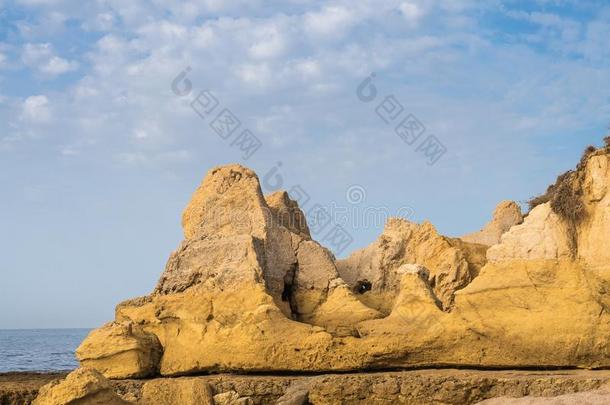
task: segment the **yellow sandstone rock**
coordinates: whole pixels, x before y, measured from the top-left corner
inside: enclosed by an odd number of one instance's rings
[[[464,248],[467,242],[456,241],[438,234],[433,225],[428,222],[420,225],[398,218],[392,218],[387,223],[381,236],[370,246],[355,252],[345,260],[339,260],[337,264],[340,276],[351,286],[355,287],[364,280],[371,282],[372,292],[360,295],[364,303],[387,314],[391,308],[392,298],[398,294],[398,284],[400,279],[395,272],[404,264],[422,264],[430,271],[430,283],[435,293],[446,309],[452,305],[454,292],[464,287],[475,277],[483,263],[479,260],[468,261],[468,254]],[[481,245],[471,245],[470,249],[479,250],[481,257],[487,248]]]
[[[524,223],[513,227],[502,236],[500,243],[491,247],[487,253],[488,260],[493,262],[517,259],[524,260],[535,260],[539,259],[558,260],[562,259],[569,260],[572,256],[570,245],[567,235],[569,230],[558,215],[554,213],[548,202],[534,208],[525,219]]]
[[[142,391],[142,399],[138,401],[138,405],[215,405],[211,388],[206,382],[195,378],[190,378],[186,379],[166,380],[152,380],[144,384]]]
[[[466,242],[481,244],[491,246],[499,243],[502,235],[512,227],[519,224],[523,221],[521,210],[517,203],[510,201],[503,201],[497,205],[494,211],[492,220],[486,224],[484,228],[479,231],[462,236],[459,238]]]
[[[130,403],[120,398],[114,391],[108,380],[97,371],[85,368],[79,368],[68,375],[65,380],[52,382],[42,387],[39,392],[38,397],[33,401],[33,405],[127,405]]]
[[[158,365],[161,355],[161,346],[156,336],[143,330],[140,326],[129,320],[122,322],[112,322],[92,332],[79,348],[76,353],[83,367],[90,367],[102,372],[107,378],[139,378],[151,376],[158,373]]]
[[[573,177],[579,193],[567,194],[567,199],[581,198],[585,213],[578,223],[569,222],[564,212],[557,213],[552,200],[533,209],[521,224],[508,226],[519,219],[511,204],[507,207],[514,215],[491,233],[505,232],[494,246],[441,236],[430,223],[416,224],[398,218],[389,220],[377,242],[337,262],[331,252],[310,238],[297,205],[282,193],[263,198],[256,174],[238,165],[210,170],[184,214],[185,240],[171,258],[153,294],[117,305],[115,322],[91,333],[76,352],[83,365],[95,368],[110,378],[128,378],[157,372],[165,376],[228,371],[335,371],[382,368],[450,365],[508,367],[610,367],[610,298],[610,194],[609,154],[601,151],[588,157]]]
[[[291,200],[287,192],[283,191],[278,191],[269,195],[265,196],[265,200],[269,207],[272,215],[278,223],[292,232],[306,239],[311,239],[311,234],[304,215],[295,201]]]
[[[608,154],[601,154],[590,157],[586,166],[583,185],[584,191],[584,201],[587,214],[580,227],[578,235],[578,257],[585,261],[587,265],[602,271],[607,271],[610,264],[610,239],[609,235],[610,225],[610,160]]]

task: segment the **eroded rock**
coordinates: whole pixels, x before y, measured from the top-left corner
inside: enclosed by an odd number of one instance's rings
[[[253,401],[248,397],[242,397],[235,391],[229,391],[222,393],[218,394],[213,397],[214,403],[216,405],[253,405]]]
[[[158,374],[159,362],[162,355],[162,348],[156,335],[148,332],[139,325],[130,320],[125,320],[121,322],[111,322],[98,329],[91,332],[76,352],[82,366],[98,370],[109,378],[142,378]]]
[[[202,288],[214,289],[236,288],[245,284],[263,283],[263,270],[260,264],[264,259],[264,253],[262,242],[249,235],[239,235],[223,237],[219,236],[205,236],[198,238],[185,240],[171,256],[155,290],[159,294],[168,294],[181,292],[202,283]]]
[[[309,404],[309,386],[304,383],[294,383],[288,388],[284,394],[277,401],[277,405],[305,405]]]
[[[488,261],[495,262],[510,260],[533,260],[544,259],[549,260],[570,259],[572,255],[568,234],[568,228],[558,215],[553,212],[549,203],[544,203],[534,208],[525,219],[522,224],[513,227],[501,237],[501,242],[491,247],[487,252]]]
[[[194,378],[187,379],[165,380],[159,379],[150,381],[144,384],[142,391],[142,397],[138,404],[139,405],[216,405],[214,401],[212,390],[208,383],[202,380]]]
[[[278,224],[286,228],[292,232],[306,239],[311,239],[311,235],[305,216],[299,207],[296,201],[292,200],[286,191],[278,191],[264,197],[271,211],[272,216]]]
[[[523,217],[519,205],[513,201],[503,201],[496,206],[493,215],[492,220],[486,224],[484,228],[479,231],[462,236],[461,239],[467,242],[481,244],[491,246],[499,243],[502,235],[512,227],[523,222]]]
[[[452,305],[454,292],[464,287],[476,276],[482,263],[475,261],[469,262],[467,253],[458,242],[440,235],[430,223],[417,224],[398,218],[393,218],[388,221],[382,234],[373,244],[366,248],[355,252],[345,260],[339,260],[337,264],[340,276],[351,286],[356,289],[360,281],[366,280],[371,283],[371,291],[358,296],[365,304],[386,314],[391,310],[394,300],[398,293],[399,278],[397,271],[403,264],[421,264],[429,270],[430,284],[445,309]],[[472,246],[473,249],[485,250],[485,246]]]
[[[258,178],[254,172],[240,165],[229,165],[212,169],[195,192],[183,215],[182,224],[186,239],[212,235],[223,236],[247,234],[259,239],[265,239],[269,211],[262,195]]]
[[[236,288],[236,284],[246,278],[253,283],[263,282],[283,313],[296,320],[310,320],[314,318],[314,313],[329,294],[329,282],[338,276],[332,253],[311,239],[305,217],[296,203],[284,192],[277,192],[264,198],[256,174],[250,170],[237,164],[211,170],[197,190],[183,215],[183,226],[186,239],[170,258],[155,291],[162,294],[181,292],[202,282],[206,284],[206,288]],[[253,274],[244,269],[261,269]]]
[[[86,368],[79,368],[71,373],[63,380],[52,382],[42,387],[39,392],[37,398],[33,401],[33,405],[128,405],[130,402],[125,401],[115,393],[113,388],[108,381],[102,374],[95,370]]]
[[[577,238],[577,257],[587,262],[589,266],[598,270],[608,269],[610,262],[610,240],[608,234],[610,227],[610,186],[610,154],[597,154],[590,157],[586,166],[583,184],[583,198],[587,214],[580,227]]]

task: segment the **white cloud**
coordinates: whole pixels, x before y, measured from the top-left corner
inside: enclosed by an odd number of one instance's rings
[[[410,111],[420,114],[426,123],[447,120],[440,111],[458,111],[468,116],[452,116],[464,139],[481,133],[472,122],[495,120],[504,127],[535,132],[557,129],[557,116],[562,115],[575,126],[592,119],[605,106],[588,113],[579,104],[589,92],[588,110],[602,99],[602,88],[568,88],[568,83],[586,83],[582,60],[568,62],[564,69],[535,50],[522,38],[513,39],[518,44],[494,43],[486,28],[480,28],[470,1],[402,0],[365,0],[356,3],[345,0],[332,0],[321,5],[302,2],[291,3],[291,7],[269,9],[253,3],[247,6],[191,3],[181,11],[177,2],[152,1],[150,12],[144,17],[145,2],[137,1],[126,3],[114,0],[111,9],[96,9],[83,16],[83,25],[101,30],[103,36],[87,51],[83,78],[53,100],[53,111],[62,117],[61,129],[72,125],[77,131],[63,131],[122,145],[122,162],[154,164],[165,149],[180,149],[182,137],[203,125],[203,133],[211,132],[189,108],[187,97],[178,100],[170,90],[170,82],[187,66],[193,67],[189,77],[195,89],[211,88],[224,106],[239,114],[244,126],[258,129],[269,140],[268,153],[310,153],[308,149],[285,151],[293,141],[306,143],[318,133],[348,133],[352,127],[357,142],[385,128],[375,121],[361,127],[368,117],[354,96],[355,87],[370,71],[378,72],[380,96],[395,93]],[[578,27],[549,15],[530,13],[518,17],[530,19],[545,29],[540,38],[546,42],[551,29],[563,34],[586,53],[603,60],[604,25],[590,26],[586,43],[579,43]],[[42,74],[51,75],[76,67],[55,53],[51,44],[33,42],[26,46],[22,58]],[[456,99],[475,95],[482,101],[468,104],[469,110],[455,108]],[[198,18],[211,8],[224,13]],[[487,115],[488,103],[496,103],[498,111]],[[338,141],[322,139],[330,152]],[[540,71],[549,72],[539,80],[530,80]],[[147,124],[154,115],[155,125]],[[388,148],[398,147],[388,141]],[[87,145],[78,148],[85,153]]]
[[[254,30],[254,43],[249,48],[249,53],[251,57],[258,59],[265,59],[279,56],[286,47],[285,39],[277,26],[269,25]]]
[[[43,60],[48,59],[52,54],[52,47],[50,43],[34,44],[28,43],[24,45],[22,53],[22,59],[26,64],[31,66],[35,65],[39,63]]]
[[[65,0],[17,0],[18,3],[29,6],[47,6],[60,4],[65,2]]]
[[[193,44],[198,48],[205,48],[211,45],[215,39],[214,31],[211,27],[207,26],[199,27],[194,27],[191,31],[191,40]]]
[[[340,6],[325,6],[322,10],[314,12],[310,12],[305,15],[304,24],[306,32],[315,36],[325,36],[328,41],[345,35],[350,28],[356,23],[356,16],[354,12],[347,8]]]
[[[87,78],[86,78],[76,85],[74,89],[74,96],[76,100],[89,98],[99,95],[99,91],[97,87],[93,84],[87,84]]]
[[[258,64],[246,64],[238,67],[237,70],[238,77],[246,84],[250,85],[254,87],[264,88],[271,84],[272,76],[272,72],[268,65],[264,63]]]
[[[54,76],[76,70],[78,67],[78,63],[74,61],[69,61],[57,56],[53,56],[45,63],[39,66],[39,70],[44,73]]]
[[[27,122],[34,123],[41,123],[48,122],[51,117],[49,106],[49,102],[48,98],[44,95],[37,95],[33,96],[30,96],[25,99],[22,105],[21,119]]]
[[[132,130],[132,135],[135,140],[139,142],[152,142],[162,140],[164,136],[163,130],[157,122],[148,120],[144,122],[138,123],[137,127]]]
[[[61,155],[66,156],[77,156],[81,153],[80,152],[78,149],[71,147],[64,147],[60,149],[60,151]]]
[[[186,150],[176,150],[164,152],[148,154],[140,152],[126,152],[117,154],[114,156],[115,160],[121,164],[130,166],[153,167],[160,165],[174,164],[187,162],[192,159],[192,153]]]
[[[579,47],[583,54],[588,58],[592,60],[603,61],[610,58],[610,48],[608,47],[608,43],[610,36],[610,23],[603,21],[596,21],[587,25],[585,37]]]
[[[314,78],[319,77],[322,73],[321,67],[319,62],[315,60],[309,59],[304,60],[296,61],[295,65],[295,69],[305,78]]]
[[[174,42],[178,43],[187,40],[188,29],[186,26],[165,20],[158,20],[140,27],[137,32],[147,39],[156,41],[157,45],[161,45]]]
[[[416,26],[425,13],[422,7],[416,3],[411,1],[407,1],[400,4],[399,8],[405,18],[412,26]]]
[[[115,14],[107,11],[101,12],[95,12],[92,17],[82,22],[82,28],[87,31],[103,31],[108,32],[115,28],[117,22],[117,18]]]
[[[49,43],[42,43],[36,44],[28,43],[24,45],[22,53],[22,60],[26,66],[30,67],[47,76],[57,76],[78,69],[78,63],[74,61],[70,61],[55,55],[54,53],[53,46]]]

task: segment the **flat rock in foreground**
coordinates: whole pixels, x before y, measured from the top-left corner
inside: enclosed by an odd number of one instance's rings
[[[468,405],[499,397],[492,404],[509,403],[522,404],[561,404],[562,398],[600,398],[610,401],[610,392],[605,389],[610,381],[610,371],[594,371],[578,370],[546,372],[522,371],[482,371],[446,369],[391,372],[344,374],[333,374],[314,376],[231,375],[225,374],[192,377],[160,378],[145,380],[117,380],[105,382],[113,387],[114,395],[132,405],[173,405],[238,404],[267,405],[284,404],[299,405],[307,403],[318,405],[356,404],[459,405]],[[85,395],[79,405],[94,405],[94,399],[89,395]]]

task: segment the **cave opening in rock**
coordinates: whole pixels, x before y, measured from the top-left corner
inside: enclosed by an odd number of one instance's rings
[[[282,301],[289,303],[292,315],[295,319],[298,315],[298,310],[296,301],[294,297],[294,291],[296,288],[296,277],[298,270],[298,263],[294,263],[291,267],[289,271],[285,275],[283,281],[284,281],[284,285],[281,297]]]
[[[355,292],[359,294],[363,294],[371,290],[372,288],[372,283],[365,279],[363,280],[358,280],[354,288]]]
[[[291,298],[292,294],[292,283],[290,283],[285,280],[284,283],[284,287],[282,293],[281,299],[285,302],[289,302]]]

